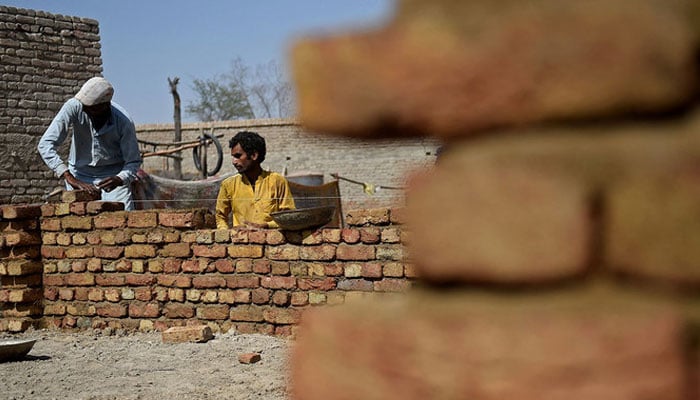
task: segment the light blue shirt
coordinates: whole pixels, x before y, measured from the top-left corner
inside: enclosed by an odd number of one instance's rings
[[[45,163],[60,177],[69,169],[71,173],[94,178],[104,178],[116,175],[122,179],[125,185],[129,185],[136,177],[136,173],[142,163],[134,124],[127,112],[116,103],[111,102],[111,117],[100,130],[95,130],[89,117],[83,110],[83,104],[73,97],[65,103],[39,141],[38,150]],[[72,127],[72,136],[69,157],[67,166],[58,154],[57,149],[65,140]]]

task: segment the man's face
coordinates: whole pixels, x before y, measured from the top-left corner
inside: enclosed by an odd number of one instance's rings
[[[231,149],[232,163],[238,172],[242,174],[246,172],[250,167],[257,159],[258,154],[256,152],[249,155],[243,150],[239,143],[237,144]]]
[[[111,105],[109,101],[104,103],[97,104],[90,106],[83,106],[83,109],[88,115],[92,120],[99,118],[106,118],[110,116],[111,110]]]

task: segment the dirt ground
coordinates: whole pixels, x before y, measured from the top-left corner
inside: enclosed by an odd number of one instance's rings
[[[0,333],[0,340],[32,338],[38,341],[23,360],[0,362],[0,399],[89,399],[100,400],[115,399],[124,400],[147,399],[286,399],[289,340],[270,336],[226,333],[216,334],[214,339],[204,343],[163,344],[160,333],[139,333],[127,334],[120,332],[90,331],[75,333],[40,330],[35,330],[16,335]],[[261,353],[261,361],[253,364],[240,364],[237,355],[252,352]]]

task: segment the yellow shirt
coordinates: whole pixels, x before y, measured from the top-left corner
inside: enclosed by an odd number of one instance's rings
[[[216,221],[217,229],[229,229],[229,216],[233,210],[233,226],[244,225],[246,221],[266,225],[271,228],[279,227],[272,219],[270,213],[283,210],[296,209],[288,183],[283,176],[275,172],[263,171],[256,181],[254,190],[247,177],[243,174],[239,174],[222,181],[217,199],[216,210]]]

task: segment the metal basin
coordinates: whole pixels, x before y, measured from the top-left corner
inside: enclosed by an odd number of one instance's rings
[[[32,348],[36,340],[34,339],[20,339],[16,340],[0,340],[0,362],[20,359],[27,355]]]
[[[335,208],[334,206],[327,206],[325,207],[318,207],[274,212],[270,214],[272,218],[279,226],[282,230],[299,230],[308,229],[326,224],[331,221]]]

